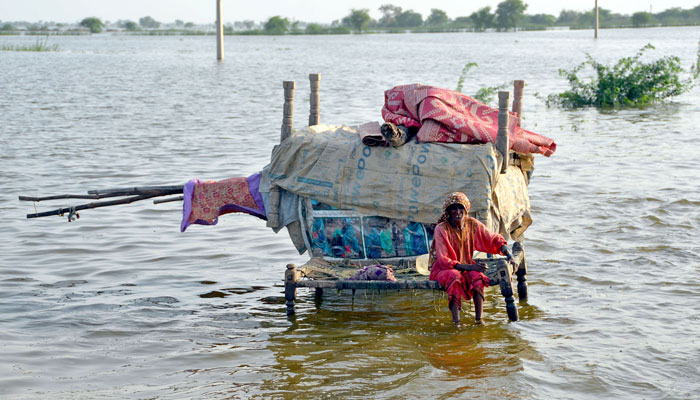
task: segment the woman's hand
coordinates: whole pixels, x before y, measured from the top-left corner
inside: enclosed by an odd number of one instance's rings
[[[479,262],[480,263],[470,264],[456,264],[454,268],[460,271],[468,271],[485,272],[488,268],[487,264]]]

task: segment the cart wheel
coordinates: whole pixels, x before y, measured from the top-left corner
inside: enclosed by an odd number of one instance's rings
[[[510,321],[518,321],[519,317],[517,308],[514,302],[512,302],[506,304],[506,310]]]

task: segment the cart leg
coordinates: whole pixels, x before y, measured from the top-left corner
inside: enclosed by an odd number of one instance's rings
[[[522,258],[518,268],[516,272],[517,278],[517,288],[518,296],[521,301],[527,300],[528,295],[527,274],[527,266],[526,257],[524,249],[520,243],[516,242],[513,246],[513,252],[522,252]]]
[[[316,308],[320,308],[322,304],[323,298],[323,288],[315,288],[314,303]]]
[[[501,293],[504,297],[506,304],[506,309],[508,316],[511,321],[518,321],[518,312],[513,295],[512,276],[508,263],[504,261],[500,261],[497,268],[497,272],[499,279]]]
[[[286,311],[287,315],[293,315],[295,312],[294,308],[296,293],[296,285],[297,275],[296,266],[293,264],[288,264],[287,269],[285,273],[285,289]]]

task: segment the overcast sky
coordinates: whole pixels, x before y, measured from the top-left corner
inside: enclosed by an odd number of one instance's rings
[[[85,17],[94,16],[106,21],[115,21],[120,19],[137,21],[144,16],[150,16],[161,22],[173,22],[178,19],[186,22],[209,23],[215,20],[215,0],[0,0],[0,21],[59,22],[76,22]],[[501,0],[435,0],[429,1],[407,0],[223,0],[223,21],[228,22],[245,20],[264,21],[276,15],[307,22],[329,23],[347,15],[352,8],[368,8],[373,18],[380,18],[378,7],[383,4],[391,4],[416,11],[427,17],[431,8],[443,9],[452,18],[468,15],[480,8],[490,6],[494,9]],[[700,4],[700,0],[598,0],[599,6],[617,13],[630,14],[639,11],[659,12],[671,7],[692,8]],[[548,13],[557,16],[562,9],[582,11],[590,9],[594,6],[594,0],[524,0],[528,6],[526,14]]]

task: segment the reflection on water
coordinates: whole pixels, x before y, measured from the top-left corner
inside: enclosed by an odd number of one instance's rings
[[[694,398],[700,389],[700,272],[700,244],[694,239],[700,223],[700,143],[697,136],[700,86],[668,104],[631,110],[547,109],[538,97],[567,89],[557,71],[580,64],[586,51],[602,62],[633,54],[648,42],[658,48],[653,56],[678,55],[687,66],[695,60],[700,27],[608,30],[595,42],[588,31],[337,36],[233,37],[226,41],[227,61],[216,63],[211,37],[130,37],[103,35],[51,38],[63,51],[46,53],[0,52],[0,253],[0,398],[315,398],[319,397],[396,398]],[[296,320],[286,319],[282,282],[286,263],[303,263],[284,232],[275,235],[258,220],[240,215],[226,215],[217,226],[196,226],[179,233],[180,205],[144,203],[84,211],[72,224],[58,218],[25,219],[33,205],[17,201],[17,196],[80,192],[109,187],[181,184],[193,177],[216,180],[253,174],[262,168],[279,137],[283,99],[282,80],[297,81],[295,125],[307,121],[308,73],[321,73],[322,122],[356,124],[379,119],[384,89],[414,81],[454,89],[465,62],[479,63],[464,82],[465,93],[513,79],[525,79],[524,127],[554,138],[559,146],[553,158],[538,157],[529,189],[534,220],[526,235],[530,299],[519,307],[521,321],[508,324],[499,290],[488,289],[484,327],[472,326],[473,311],[466,309],[461,329],[452,326],[444,297],[427,292],[325,293],[319,303],[311,292],[300,289]],[[0,44],[15,44],[25,38],[0,35]],[[39,211],[71,204],[41,202]]]
[[[315,297],[306,311],[290,317],[291,324],[287,329],[270,335],[268,349],[273,353],[276,363],[271,366],[277,372],[272,380],[266,380],[262,386],[265,396],[299,396],[309,398],[327,395],[344,397],[373,393],[389,393],[400,396],[410,395],[414,389],[406,390],[424,380],[434,381],[429,386],[440,386],[440,382],[455,391],[467,393],[474,388],[475,380],[490,377],[504,377],[521,370],[523,359],[539,360],[537,352],[527,341],[523,340],[507,320],[502,298],[494,288],[488,290],[485,313],[488,324],[484,326],[465,323],[457,327],[452,324],[444,296],[438,293],[402,293],[393,291],[378,293],[357,292],[354,299],[348,290],[340,295],[326,289],[323,298]],[[533,306],[521,303],[523,322],[542,314]],[[466,320],[473,319],[473,310],[464,310]]]

